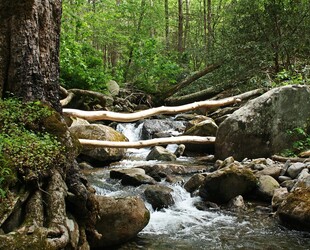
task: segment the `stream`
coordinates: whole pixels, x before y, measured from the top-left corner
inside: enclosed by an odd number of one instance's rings
[[[143,229],[133,241],[118,247],[108,249],[137,249],[160,250],[176,249],[180,250],[213,249],[297,249],[310,249],[310,233],[291,230],[285,228],[278,224],[278,222],[267,213],[259,212],[255,209],[256,204],[246,203],[249,208],[246,212],[234,212],[226,210],[211,210],[206,211],[198,210],[193,204],[200,201],[200,197],[191,197],[189,193],[185,191],[180,183],[174,184],[163,182],[161,184],[166,185],[174,190],[173,195],[176,204],[171,207],[158,211],[154,211],[149,203],[145,202],[147,207],[151,213],[149,224]],[[87,178],[96,190],[98,195],[113,196],[118,196],[141,195],[145,189],[144,185],[138,187],[122,186],[119,180],[114,180],[109,178],[109,173],[112,168],[130,168],[147,163],[145,159],[150,149],[128,149],[126,158],[107,167],[94,169],[87,173]],[[117,128],[122,133],[131,141],[139,140],[142,124],[136,127],[135,124],[119,124]],[[195,164],[197,159],[193,157],[182,157],[178,158],[176,163],[188,165]],[[167,148],[174,152],[175,145],[169,145]]]

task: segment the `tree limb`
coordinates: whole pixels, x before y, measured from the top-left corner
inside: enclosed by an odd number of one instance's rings
[[[171,96],[187,85],[188,85],[196,80],[209,73],[219,68],[221,65],[220,63],[216,63],[214,64],[208,65],[202,70],[192,75],[181,81],[181,82],[174,86],[163,94],[163,99],[165,99]]]
[[[205,101],[197,102],[180,106],[169,107],[165,106],[154,108],[133,113],[120,113],[108,111],[86,111],[74,109],[63,109],[63,114],[67,116],[79,117],[80,118],[92,121],[101,120],[108,120],[120,122],[131,122],[135,121],[156,115],[161,114],[173,114],[197,109],[202,108],[210,108],[228,105],[240,102],[241,100],[235,97],[231,97],[220,100]]]
[[[80,143],[85,146],[101,147],[120,148],[141,148],[160,145],[173,144],[191,143],[192,144],[214,144],[215,140],[215,137],[190,136],[180,136],[176,137],[160,138],[153,139],[134,142],[125,142],[105,141],[95,140],[83,139],[79,139]]]

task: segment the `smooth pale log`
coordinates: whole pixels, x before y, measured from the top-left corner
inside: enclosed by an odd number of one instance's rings
[[[190,144],[214,144],[215,140],[215,137],[190,136],[179,136],[177,137],[158,138],[154,139],[147,140],[132,142],[123,142],[107,141],[95,140],[83,139],[79,139],[79,141],[82,145],[87,146],[99,147],[120,148],[141,148],[161,145],[174,144],[181,144],[185,143]]]
[[[184,112],[201,108],[211,108],[228,105],[240,102],[241,100],[235,97],[226,98],[221,100],[211,100],[196,102],[189,104],[178,106],[163,106],[137,112],[133,113],[122,113],[107,111],[86,111],[75,109],[63,109],[63,115],[77,117],[91,121],[102,120],[108,120],[120,122],[131,122],[135,121],[156,115],[163,114],[174,114]]]

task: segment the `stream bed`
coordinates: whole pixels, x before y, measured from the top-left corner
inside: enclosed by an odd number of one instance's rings
[[[241,212],[234,212],[226,210],[215,210],[210,209],[206,211],[198,210],[194,204],[201,199],[198,197],[191,197],[189,193],[184,190],[181,183],[172,184],[163,181],[161,184],[166,185],[174,190],[173,197],[175,201],[175,205],[159,211],[154,211],[149,203],[145,203],[151,214],[149,223],[138,235],[133,241],[120,246],[107,249],[134,249],[165,250],[176,249],[180,250],[201,249],[296,249],[310,249],[310,233],[290,230],[278,224],[277,220],[273,218],[270,214],[255,209],[257,204],[247,202],[248,210]],[[143,198],[144,185],[138,187],[122,186],[119,180],[110,179],[109,174],[110,170],[116,168],[130,168],[148,163],[156,163],[153,161],[146,162],[145,158],[150,149],[128,149],[126,159],[105,167],[86,171],[87,178],[96,190],[98,195],[115,196],[122,196],[139,195]],[[131,124],[125,124],[118,127],[118,130],[125,134],[130,141],[139,140],[139,128]],[[188,157],[179,157],[176,163],[181,164],[195,164],[196,159]],[[174,145],[169,145],[170,149],[174,150]]]

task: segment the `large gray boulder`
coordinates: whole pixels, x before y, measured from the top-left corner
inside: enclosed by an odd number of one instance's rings
[[[127,139],[124,135],[110,127],[104,125],[98,124],[84,124],[86,125],[81,124],[81,125],[72,126],[69,128],[70,132],[78,138],[83,139],[103,140],[108,141],[127,141]],[[84,156],[85,160],[92,162],[93,161],[107,162],[111,162],[120,160],[124,157],[125,153],[125,149],[111,148],[91,147],[83,146],[81,154]]]
[[[150,186],[145,189],[144,194],[146,198],[147,201],[151,204],[153,209],[155,210],[159,210],[163,208],[167,208],[175,203],[173,197],[172,198],[173,189],[170,188],[165,186],[157,185],[153,185],[155,186]]]
[[[215,154],[217,158],[223,159],[229,156],[233,156],[237,160],[241,160],[245,158],[251,158],[268,157],[283,150],[292,146],[294,139],[288,132],[298,127],[304,128],[309,131],[310,129],[310,87],[303,85],[286,86],[273,89],[262,95],[250,101],[241,108],[232,114],[223,122],[219,125],[215,146]]]
[[[97,196],[98,201],[100,210],[99,215],[100,215],[95,227],[100,234],[102,234],[102,238],[98,241],[92,242],[91,247],[94,248],[100,248],[109,246],[116,245],[126,242],[133,238],[148,224],[150,217],[150,213],[146,207],[142,199],[138,197],[131,197],[119,198],[111,197]]]

